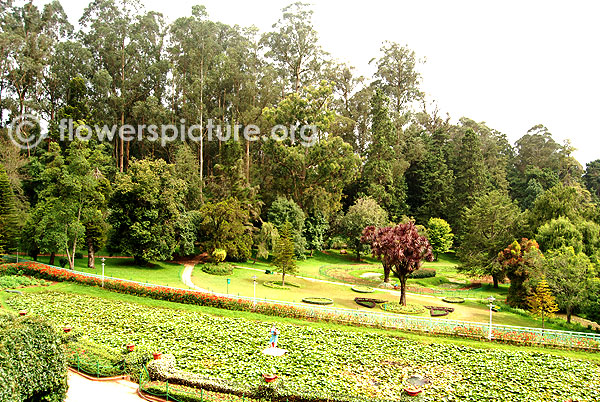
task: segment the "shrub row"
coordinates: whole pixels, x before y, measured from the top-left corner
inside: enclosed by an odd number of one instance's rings
[[[233,266],[227,263],[222,263],[218,264],[212,263],[206,263],[201,266],[201,270],[207,274],[223,276],[232,275],[234,270]]]
[[[32,278],[26,276],[12,275],[8,275],[4,276],[0,276],[0,289],[13,289],[22,287],[33,286],[47,286],[49,283],[43,280]]]
[[[435,277],[436,275],[436,270],[432,269],[419,269],[415,271],[414,271],[408,275],[408,278],[413,279],[419,279]]]
[[[61,339],[49,324],[39,318],[23,317],[15,317],[8,315],[0,315],[0,401],[7,402],[37,401],[52,402],[59,402],[65,400],[67,388],[67,379],[66,362]]]

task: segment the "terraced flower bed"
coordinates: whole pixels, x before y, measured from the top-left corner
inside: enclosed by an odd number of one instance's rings
[[[253,390],[266,385],[261,374],[272,371],[281,378],[280,395],[295,400],[337,400],[376,401],[399,401],[411,375],[419,375],[430,380],[418,397],[420,401],[450,401],[483,402],[502,401],[545,402],[572,400],[587,402],[600,401],[600,367],[593,363],[539,353],[501,349],[480,349],[446,344],[422,343],[374,332],[339,330],[279,323],[280,335],[279,344],[289,352],[280,358],[274,359],[262,353],[271,323],[206,315],[201,313],[143,306],[135,304],[54,292],[40,292],[11,297],[6,303],[14,310],[28,309],[31,315],[45,316],[60,329],[65,325],[73,326],[72,333],[85,335],[92,341],[119,350],[128,342],[144,348],[175,354],[178,368],[197,374],[233,381],[246,389]],[[291,398],[302,395],[302,399]]]
[[[364,285],[354,285],[356,286],[352,286],[351,289],[352,290],[359,293],[373,293],[374,291],[374,289],[372,287]]]
[[[280,281],[268,281],[263,283],[264,286],[267,287],[275,289],[288,290],[292,288],[300,288],[301,286],[292,282],[285,281],[285,285]]]
[[[324,297],[307,297],[302,299],[302,302],[311,304],[320,305],[330,305],[334,303],[332,299]]]
[[[388,302],[380,305],[381,309],[387,312],[395,313],[400,314],[415,314],[415,315],[424,313],[426,311],[425,307],[417,304],[413,304],[409,303],[405,306],[397,302]]]

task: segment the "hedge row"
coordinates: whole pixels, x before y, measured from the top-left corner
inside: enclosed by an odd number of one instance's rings
[[[67,388],[67,378],[66,361],[60,337],[50,325],[41,319],[29,317],[16,317],[9,315],[0,315],[0,401],[5,402],[39,401],[50,402],[61,402],[65,399]]]

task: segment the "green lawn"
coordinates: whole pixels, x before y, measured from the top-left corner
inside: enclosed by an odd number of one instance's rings
[[[263,285],[266,281],[280,281],[282,277],[278,274],[267,274],[263,271],[236,268],[231,276],[211,275],[203,272],[198,265],[193,271],[192,280],[195,285],[214,292],[253,297],[254,293],[253,276],[257,275],[256,298],[297,302],[306,297],[327,297],[333,299],[335,307],[377,311],[382,311],[378,308],[368,309],[357,305],[354,301],[354,297],[370,297],[382,299],[389,301],[398,301],[398,296],[380,290],[370,294],[362,294],[352,291],[350,287],[336,284],[317,282],[286,275],[286,281],[290,281],[301,286],[300,288],[292,288],[288,290],[270,288]],[[449,304],[436,297],[425,295],[408,294],[407,298],[408,302],[424,305],[449,306],[456,308],[454,312],[442,318],[466,321],[483,322],[489,322],[489,308],[484,304],[469,300],[460,304]],[[509,312],[498,312],[493,314],[493,321],[498,324],[531,327],[541,327],[541,321],[529,316],[523,316]],[[562,329],[558,326],[546,324],[548,328]],[[489,297],[482,290],[481,292],[482,297]],[[420,316],[429,316],[428,311]],[[226,283],[230,278],[230,285]]]
[[[178,287],[187,288],[180,279],[180,274],[183,269],[183,265],[164,262],[155,262],[145,266],[136,265],[133,258],[105,258],[105,275],[112,277],[154,284]],[[101,258],[95,258],[95,269],[91,269],[87,268],[87,257],[75,260],[75,270],[88,273],[102,274]],[[44,263],[48,263],[50,257],[38,257],[38,261]],[[58,264],[58,258],[57,256],[54,263]]]

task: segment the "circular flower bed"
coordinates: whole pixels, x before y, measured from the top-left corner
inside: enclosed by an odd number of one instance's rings
[[[464,303],[465,299],[461,297],[445,297],[442,299],[444,302],[451,303]]]
[[[303,298],[302,301],[303,302],[311,304],[324,305],[330,305],[334,303],[332,299],[324,297],[306,297],[308,298]]]
[[[362,285],[354,285],[356,286],[352,286],[351,289],[352,290],[359,293],[373,293],[374,291],[374,289],[368,286]]]
[[[425,312],[425,308],[423,306],[416,304],[408,304],[404,306],[397,302],[387,302],[380,305],[380,307],[387,312],[395,313],[400,314],[421,314]]]
[[[377,305],[375,304],[385,303],[385,300],[369,298],[365,298],[357,297],[354,300],[358,305],[369,308],[373,308]]]
[[[425,308],[430,310],[430,316],[434,317],[438,317],[445,316],[454,311],[454,308],[450,307],[434,306],[425,306]]]
[[[300,285],[290,282],[285,282],[285,285],[282,284],[282,281],[268,281],[263,283],[264,286],[275,289],[279,289],[288,290],[293,287],[296,288],[300,288]]]

